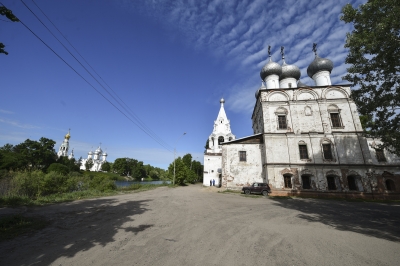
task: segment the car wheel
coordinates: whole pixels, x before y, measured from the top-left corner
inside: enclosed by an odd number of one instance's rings
[[[263,190],[262,193],[262,195],[267,196],[268,196],[268,191],[267,190]]]
[[[250,194],[250,190],[245,190],[245,194],[249,195]]]

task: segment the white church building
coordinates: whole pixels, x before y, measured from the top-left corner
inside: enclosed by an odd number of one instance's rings
[[[326,197],[400,198],[400,159],[387,151],[376,148],[379,141],[366,138],[361,125],[356,105],[350,97],[351,93],[350,84],[332,86],[330,76],[333,66],[332,60],[322,58],[317,55],[316,45],[314,45],[315,58],[308,67],[307,74],[315,82],[313,86],[302,84],[299,80],[301,75],[299,67],[285,63],[284,48],[281,48],[282,65],[272,61],[269,47],[269,60],[260,72],[262,84],[255,94],[256,100],[251,118],[254,135],[237,139],[231,134],[229,124],[221,101],[222,119],[219,121],[220,113],[214,124],[214,130],[209,139],[210,144],[204,156],[204,185],[209,185],[209,179],[215,179],[224,188],[238,190],[255,182],[269,183],[273,195],[306,195],[314,197]],[[224,128],[218,128],[217,124],[223,124],[226,119],[228,123]]]
[[[102,170],[101,169],[102,165],[106,162],[106,157],[107,159],[108,154],[102,150],[100,146],[95,150],[95,152],[90,151],[87,158],[81,160],[81,164],[80,169],[82,170],[86,170],[86,162],[89,160],[91,160],[93,164],[89,171],[93,171],[97,172]]]
[[[222,151],[222,147],[221,145],[223,142],[235,140],[235,135],[232,134],[230,126],[230,122],[227,118],[224,108],[225,99],[221,99],[220,102],[221,106],[216,120],[214,122],[214,127],[212,132],[208,140],[208,146],[205,153],[204,158],[204,166],[203,185],[208,186],[213,185],[220,186],[221,182]]]

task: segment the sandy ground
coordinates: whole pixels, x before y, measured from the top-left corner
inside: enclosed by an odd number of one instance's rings
[[[218,193],[212,188],[204,188],[200,185],[193,185],[186,187],[172,188],[163,187],[149,191],[41,207],[12,209],[4,208],[0,209],[0,215],[12,212],[21,212],[25,215],[46,217],[52,223],[43,230],[0,243],[0,265],[399,265],[400,257],[400,204],[387,204],[305,199],[274,199],[262,197],[245,197],[238,194]]]

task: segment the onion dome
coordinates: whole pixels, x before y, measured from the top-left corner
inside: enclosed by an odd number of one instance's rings
[[[268,63],[264,65],[260,72],[260,76],[262,80],[265,80],[265,78],[271,75],[276,75],[280,76],[282,72],[282,67],[277,63],[272,61],[271,57],[270,55]]]
[[[281,80],[285,79],[286,78],[294,78],[297,80],[299,80],[301,75],[300,69],[297,66],[293,65],[289,65],[284,61],[282,65],[282,73],[279,78]]]
[[[92,155],[93,153],[91,150],[88,154],[88,155]]]
[[[69,132],[65,135],[65,139],[69,140],[71,136],[70,137],[70,132]]]
[[[101,155],[104,156],[106,157],[108,154],[105,152]]]
[[[314,61],[308,66],[307,71],[308,76],[311,78],[317,73],[321,71],[328,71],[330,74],[333,68],[333,63],[331,60],[319,57],[316,53],[316,55]]]
[[[100,147],[99,147],[95,150],[95,154],[100,154],[102,151]]]
[[[225,101],[222,97],[220,101],[221,104],[225,103]]]

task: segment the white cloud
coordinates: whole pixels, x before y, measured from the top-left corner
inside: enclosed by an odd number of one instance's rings
[[[11,120],[0,118],[0,121],[1,123],[5,123],[13,126],[16,127],[27,129],[36,129],[40,127],[28,124],[23,124],[17,121],[13,120]]]
[[[9,114],[14,114],[14,112],[6,110],[0,109],[0,113]]]

